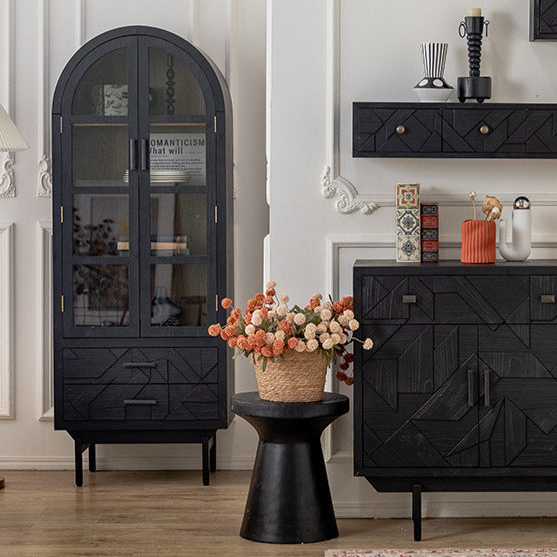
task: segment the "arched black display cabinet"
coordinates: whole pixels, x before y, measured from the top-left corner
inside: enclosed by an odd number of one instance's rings
[[[72,57],[59,78],[53,101],[53,236],[55,428],[68,431],[75,441],[76,483],[82,485],[82,452],[89,447],[89,469],[94,472],[96,443],[203,443],[203,483],[209,483],[209,469],[215,470],[215,432],[230,423],[229,398],[233,390],[230,360],[225,344],[207,335],[207,325],[226,318],[218,300],[232,292],[232,112],[228,88],[215,63],[188,42],[167,31],[134,25],[109,31],[89,41]]]

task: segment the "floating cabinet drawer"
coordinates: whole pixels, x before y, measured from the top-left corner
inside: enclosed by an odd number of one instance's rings
[[[439,111],[422,107],[418,109],[396,108],[368,108],[354,109],[354,156],[394,156],[398,154],[405,156],[420,153],[434,153],[441,150],[441,120]]]
[[[101,384],[120,383],[124,384],[135,383],[139,384],[150,383],[167,383],[167,374],[168,362],[164,354],[154,355],[151,349],[127,348],[73,348],[63,350],[63,372],[64,383],[96,383]]]
[[[97,384],[93,385],[77,384],[64,386],[64,419],[70,421],[117,421],[140,420],[165,420],[168,415],[168,385],[107,385]]]
[[[557,0],[530,0],[530,41],[557,41]]]
[[[554,131],[557,126],[557,104],[481,104],[436,103],[424,108],[422,103],[371,103],[355,102],[353,106],[353,156],[357,157],[506,158],[557,158],[557,137]]]
[[[531,279],[531,313],[533,321],[546,321],[548,322],[557,320],[557,277],[550,275],[534,276]]]

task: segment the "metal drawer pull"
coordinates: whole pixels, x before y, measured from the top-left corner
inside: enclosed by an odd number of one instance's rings
[[[129,150],[129,170],[132,171],[137,170],[137,140],[135,139],[130,139]]]
[[[474,404],[474,398],[473,394],[474,384],[474,371],[472,370],[468,370],[468,406],[473,408]]]
[[[154,399],[125,399],[124,401],[124,405],[152,406],[158,404],[158,401]]]
[[[157,368],[157,363],[155,362],[127,362],[123,364],[124,369],[125,368]]]
[[[398,125],[396,128],[396,132],[399,134],[404,134],[406,130],[405,126],[401,125]]]
[[[414,295],[403,295],[402,298],[402,303],[407,304],[415,304],[416,302],[416,296]]]
[[[484,404],[486,407],[490,406],[490,371],[488,370],[484,370]]]
[[[487,125],[486,126],[485,124],[481,126],[479,131],[480,131],[481,134],[485,135],[489,133],[490,129]]]
[[[540,295],[541,303],[544,304],[551,304],[555,303],[555,295],[544,294],[546,295]]]

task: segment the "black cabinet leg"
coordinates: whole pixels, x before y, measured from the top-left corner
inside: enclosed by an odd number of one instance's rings
[[[203,484],[205,486],[209,485],[210,476],[209,475],[209,437],[202,437],[202,462]]]
[[[212,444],[210,450],[210,472],[215,472],[216,470],[216,432],[212,437]]]
[[[412,518],[414,525],[414,541],[421,541],[421,528],[422,508],[421,502],[422,486],[419,484],[414,484],[412,494]]]
[[[82,450],[83,452],[82,444],[79,440],[75,439],[75,480],[76,486],[83,486],[83,469]]]
[[[89,461],[89,471],[92,472],[96,472],[96,448],[95,444],[91,444],[89,447],[88,453]]]

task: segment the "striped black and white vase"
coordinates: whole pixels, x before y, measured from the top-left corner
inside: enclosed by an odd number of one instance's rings
[[[422,102],[442,102],[447,101],[454,89],[447,84],[443,77],[448,47],[448,43],[437,43],[425,42],[421,44],[422,57],[424,72],[424,78],[413,88],[417,95]]]

